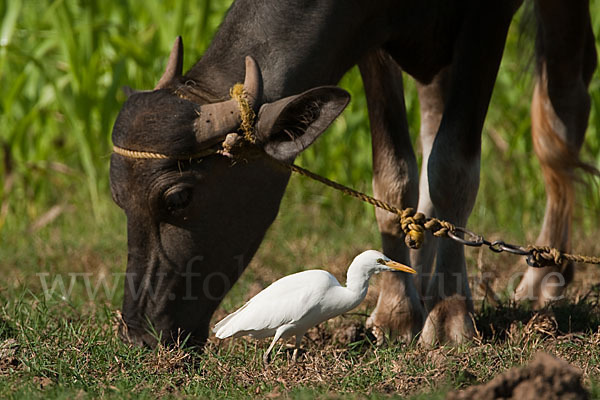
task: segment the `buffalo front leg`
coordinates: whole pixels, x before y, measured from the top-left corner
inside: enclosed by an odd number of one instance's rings
[[[465,226],[475,201],[479,183],[481,132],[501,58],[508,27],[519,2],[493,1],[473,3],[467,14],[456,42],[443,116],[429,156],[427,167],[429,194],[437,217],[460,226]],[[449,239],[437,240],[438,244],[434,271],[429,281],[425,302],[428,314],[420,340],[424,345],[432,345],[438,342],[461,342],[472,338],[474,331],[471,315],[473,308],[467,273],[463,246]]]
[[[422,166],[419,181],[419,197],[417,211],[429,217],[435,217],[435,209],[431,200],[429,186],[427,168],[430,153],[442,118],[447,89],[449,66],[437,74],[433,81],[428,84],[417,84],[420,106],[421,123],[419,136],[422,150]],[[426,237],[420,249],[411,251],[411,266],[418,271],[417,280],[417,287],[422,297],[426,295],[437,246],[437,239],[429,232],[425,232]]]
[[[535,244],[553,247],[566,252],[571,251],[571,219],[575,198],[574,181],[577,168],[592,169],[580,161],[578,155],[583,142],[590,109],[590,99],[587,89],[596,64],[596,52],[587,1],[568,2],[556,1],[537,1],[535,5],[538,18],[537,54],[538,66],[531,111],[533,144],[544,176],[547,198],[544,222]],[[542,307],[552,300],[559,299],[573,275],[573,264],[567,263],[563,265],[544,268],[528,268],[515,293],[515,299],[532,301],[535,307]]]
[[[373,190],[375,197],[385,201],[399,208],[416,207],[418,195],[418,168],[410,140],[403,93],[402,72],[394,60],[384,50],[376,50],[367,55],[359,65],[364,84],[371,126],[373,151]],[[377,306],[367,321],[367,327],[371,328],[377,337],[378,343],[383,341],[384,333],[389,333],[391,338],[397,337],[409,342],[421,330],[424,316],[422,305],[412,275],[384,272],[380,280],[380,290]],[[409,251],[404,242],[404,234],[400,226],[397,215],[376,208],[376,217],[381,234],[383,251],[388,257],[403,263],[409,263]]]

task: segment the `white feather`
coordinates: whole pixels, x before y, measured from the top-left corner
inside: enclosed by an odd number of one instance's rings
[[[346,287],[342,286],[332,274],[323,270],[308,270],[281,278],[256,295],[239,309],[216,324],[213,329],[217,338],[239,337],[247,335],[257,338],[275,336],[267,352],[266,357],[276,341],[296,334],[296,346],[308,329],[326,320],[355,308],[366,296],[369,278],[375,273],[392,269],[381,262],[391,261],[378,251],[370,250],[357,255],[348,269]]]

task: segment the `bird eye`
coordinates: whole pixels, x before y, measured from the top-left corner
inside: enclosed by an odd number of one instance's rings
[[[386,262],[385,261],[383,258],[379,258],[375,261],[380,264],[384,264],[384,266]]]
[[[165,205],[170,212],[174,212],[183,209],[189,205],[192,199],[192,188],[185,186],[176,186],[172,187],[165,191],[163,196]]]

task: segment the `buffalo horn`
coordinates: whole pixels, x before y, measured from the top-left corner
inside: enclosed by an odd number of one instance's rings
[[[203,105],[200,108],[199,115],[194,124],[196,136],[198,143],[209,144],[220,141],[228,134],[236,130],[240,125],[241,121],[239,105],[235,99],[231,99],[223,102]],[[262,94],[262,81],[260,71],[253,57],[247,56],[245,60],[246,69],[245,74],[244,88],[247,95],[247,99],[250,106],[255,112],[258,107]]]
[[[178,36],[176,39],[171,51],[166,69],[156,86],[155,90],[166,88],[171,82],[178,78],[182,75],[183,63],[183,45],[181,36]]]

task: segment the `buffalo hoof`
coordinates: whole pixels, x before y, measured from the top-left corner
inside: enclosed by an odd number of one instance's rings
[[[120,324],[118,328],[118,335],[121,340],[125,343],[134,346],[138,347],[142,347],[155,348],[158,343],[157,339],[152,335],[148,332],[141,330],[136,330],[131,328],[124,324]]]
[[[372,332],[376,339],[378,345],[382,345],[385,340],[386,334],[389,335],[390,340],[398,340],[406,343],[410,343],[420,331],[423,325],[425,313],[421,300],[412,282],[408,283],[399,279],[395,283],[388,280],[381,289],[376,307],[366,322],[366,327]]]
[[[467,301],[464,296],[454,295],[438,302],[429,313],[426,320],[419,340],[419,344],[430,347],[440,344],[458,344],[470,341],[473,337],[475,332],[472,316],[468,310]]]
[[[538,268],[528,267],[524,275],[515,291],[514,296],[515,301],[520,302],[530,302],[534,309],[539,309],[554,301],[559,300],[563,297],[563,293],[573,274],[573,265],[568,263],[563,273],[558,268],[554,267]]]

